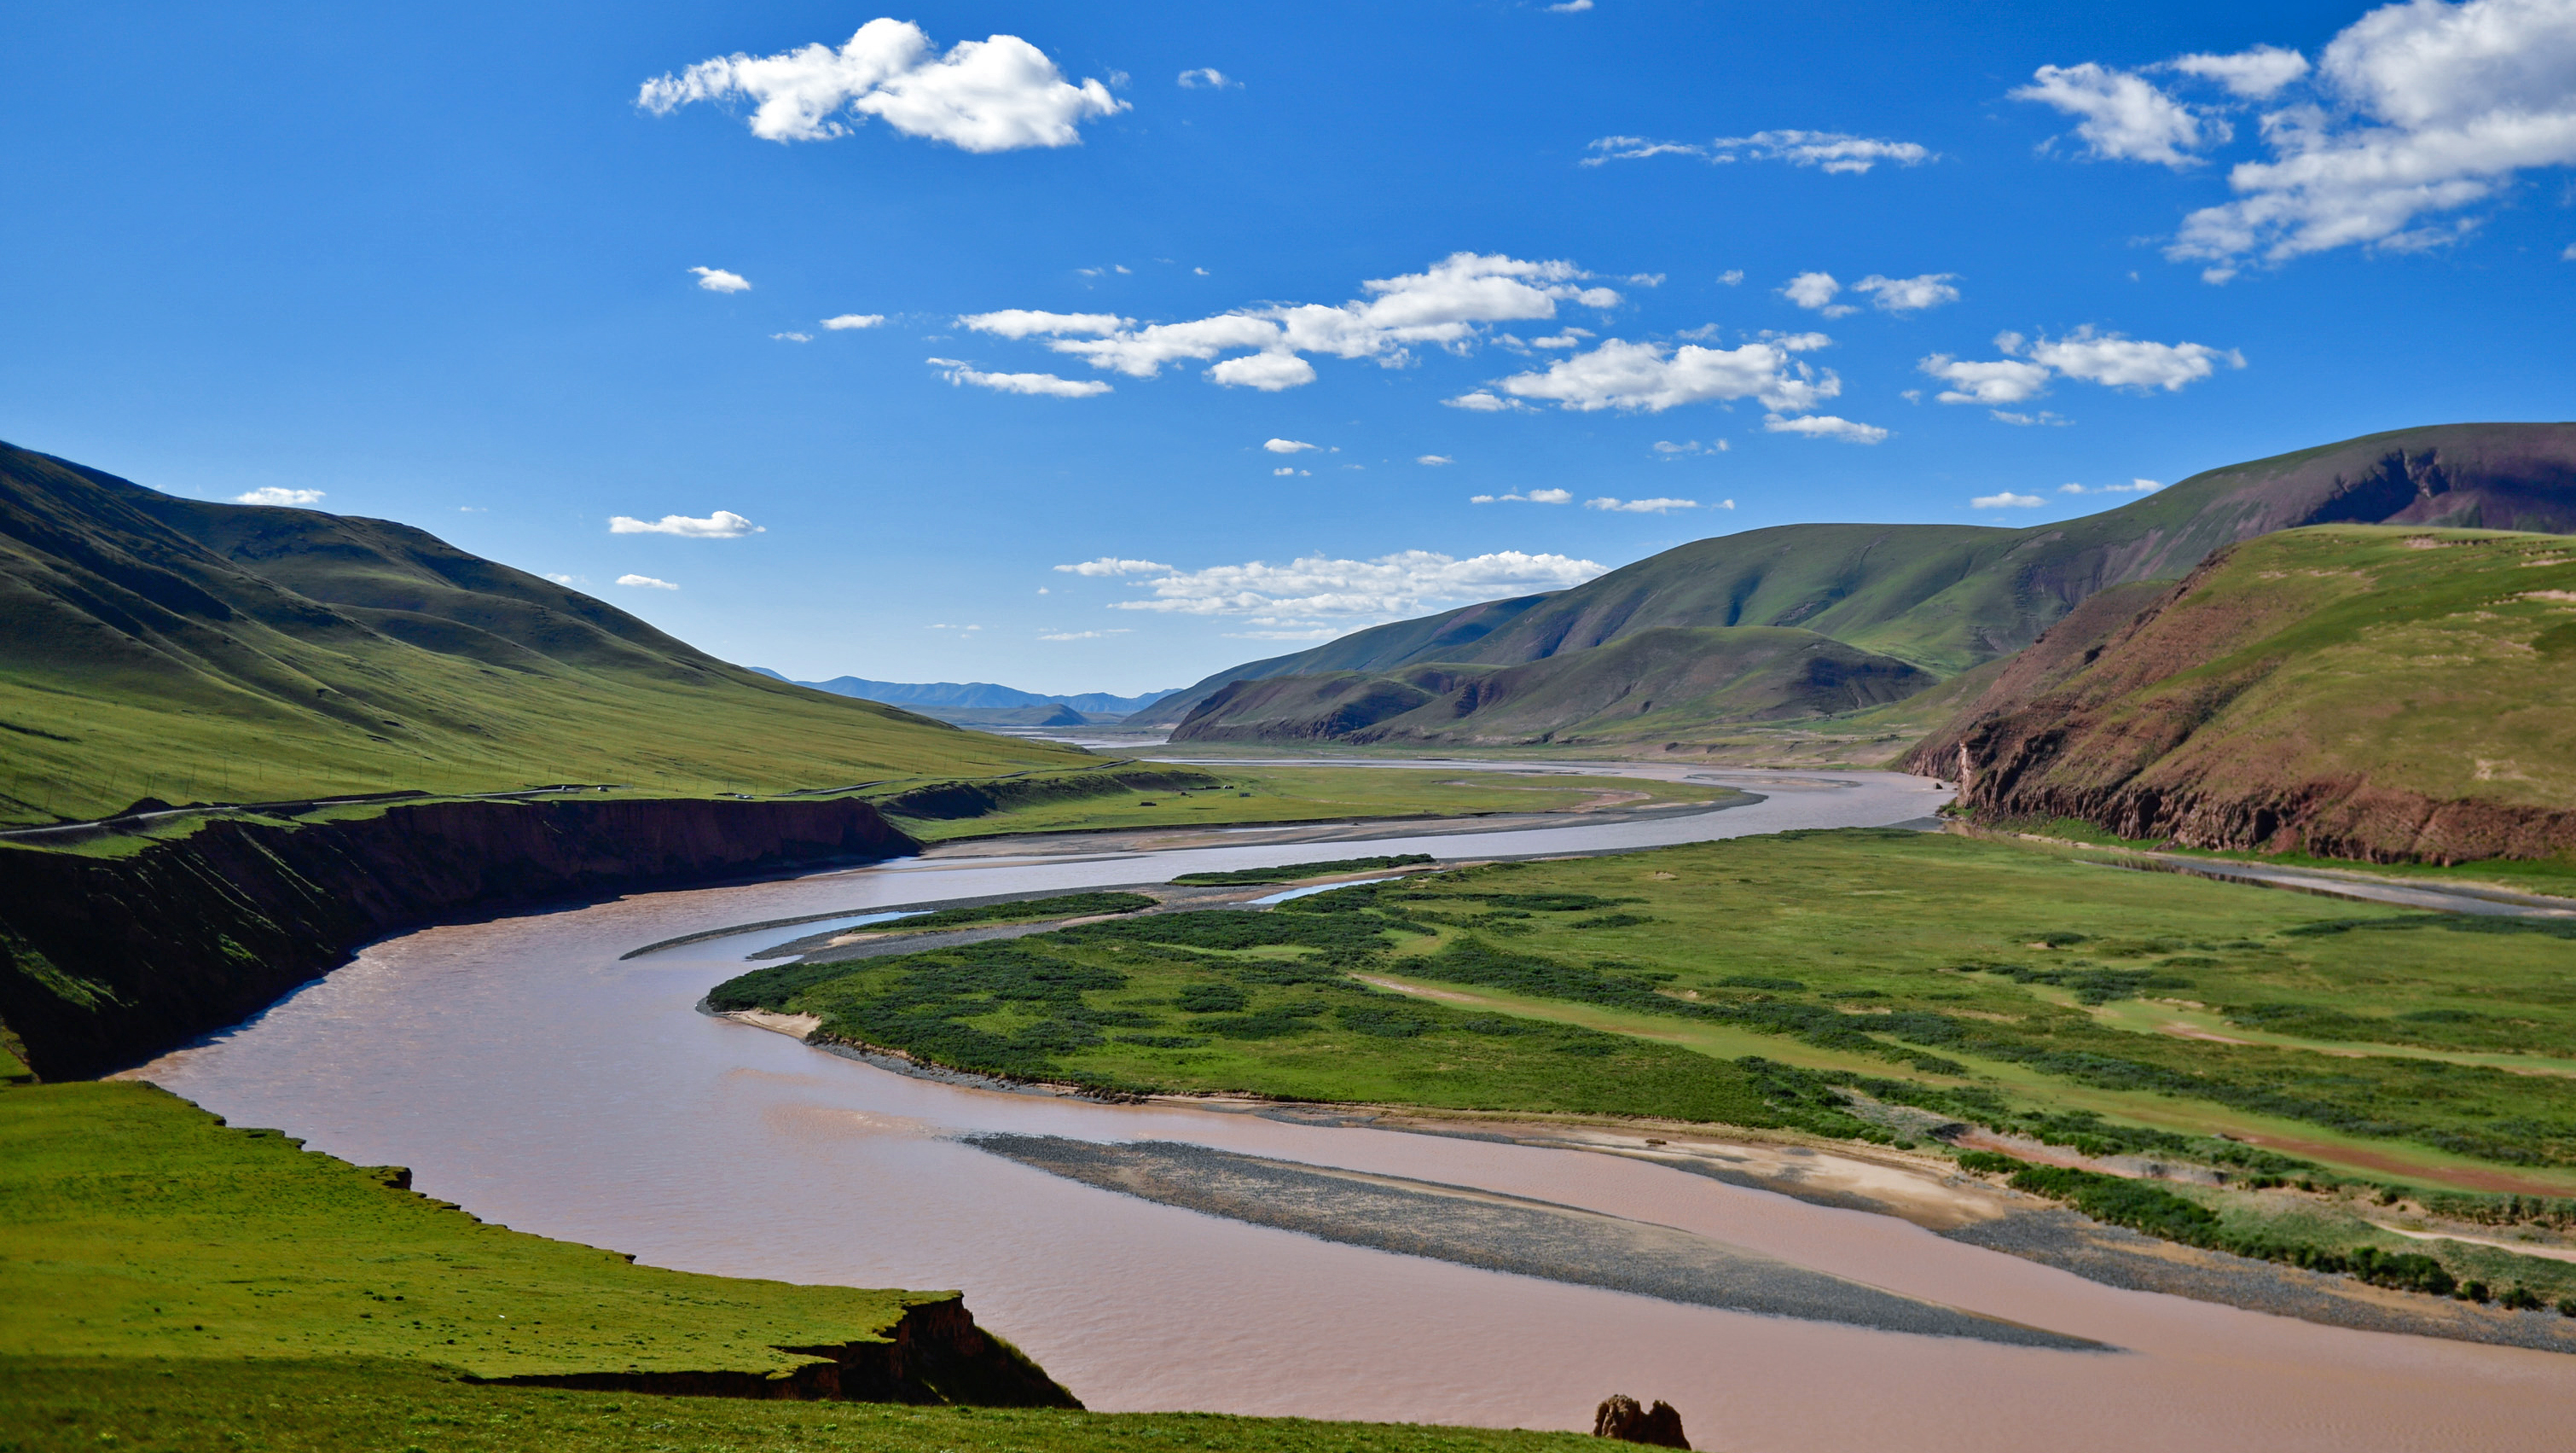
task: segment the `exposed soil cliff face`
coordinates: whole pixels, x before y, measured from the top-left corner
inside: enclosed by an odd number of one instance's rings
[[[779,1378],[748,1372],[608,1372],[544,1375],[490,1379],[503,1384],[651,1394],[1081,1409],[1082,1403],[1017,1348],[979,1328],[958,1295],[908,1308],[885,1340],[783,1350],[824,1359]]]
[[[2133,615],[2127,599],[2070,619],[2002,673],[1985,695],[1906,758],[1906,769],[1960,780],[1962,805],[1987,819],[2079,818],[2124,836],[2215,849],[2295,851],[2373,861],[2538,857],[2576,849],[2576,677],[2555,645],[2576,599],[2576,559],[2565,537],[2332,527],[2270,535],[2223,552]]]
[[[47,1080],[94,1075],[132,1064],[255,1012],[383,934],[456,916],[494,913],[538,903],[813,862],[899,855],[918,848],[866,802],[845,799],[809,802],[642,801],[439,802],[395,807],[363,820],[298,824],[217,820],[190,836],[117,859],[0,847],[0,1020],[24,1042],[31,1065]]]

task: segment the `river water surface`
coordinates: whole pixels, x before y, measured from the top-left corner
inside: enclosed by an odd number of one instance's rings
[[[349,1161],[413,1166],[416,1186],[493,1221],[691,1271],[868,1286],[963,1287],[980,1322],[1015,1340],[1094,1409],[1167,1409],[1574,1428],[1612,1391],[1673,1401],[1698,1447],[1755,1450],[2495,1449],[2563,1446],[2576,1421],[2576,1362],[2556,1354],[2337,1329],[2099,1284],[1872,1215],[1823,1208],[1618,1157],[1160,1106],[1117,1106],[910,1079],[692,1009],[749,954],[814,930],[774,928],[621,959],[635,947],[721,926],[943,898],[1162,881],[1177,873],[1312,860],[1316,848],[1250,832],[1175,851],[933,856],[767,883],[664,893],[395,937],[247,1024],[135,1072],[244,1125],[276,1126]],[[973,1131],[1174,1142],[1500,1191],[1676,1227],[1847,1278],[2111,1344],[2115,1353],[2044,1350],[1713,1310],[1311,1239],[1097,1190],[960,1144]],[[1714,772],[1766,795],[1753,806],[1472,835],[1386,836],[1364,851],[1461,857],[1638,847],[1800,827],[1885,824],[1923,817],[1942,797],[1929,782],[1887,774]]]

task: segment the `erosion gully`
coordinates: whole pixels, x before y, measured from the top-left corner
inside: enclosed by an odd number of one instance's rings
[[[251,1021],[134,1072],[245,1125],[275,1126],[343,1159],[413,1166],[416,1186],[489,1220],[691,1271],[818,1283],[964,1289],[979,1321],[1016,1341],[1091,1406],[1577,1429],[1612,1391],[1674,1402],[1698,1447],[1747,1450],[2370,1449],[2483,1449],[2554,1446],[2576,1422],[2576,1365],[2560,1354],[2334,1328],[2096,1283],[1873,1214],[1822,1207],[1617,1156],[1168,1104],[1122,1105],[913,1079],[694,1010],[706,990],[812,924],[715,937],[624,960],[630,949],[710,929],[936,899],[1165,881],[1175,874],[1374,853],[1428,852],[1450,860],[1630,849],[1798,828],[1913,823],[1947,797],[1927,780],[1874,772],[1768,772],[1597,763],[1584,770],[1717,781],[1761,794],[1748,806],[1544,818],[1464,833],[1424,824],[1155,833],[961,844],[902,861],[762,883],[652,894],[394,937]],[[1885,1290],[2104,1344],[2115,1351],[2065,1350],[1730,1311],[1328,1241],[1099,1189],[966,1144],[979,1131],[1187,1145],[1541,1200],[1663,1227]]]

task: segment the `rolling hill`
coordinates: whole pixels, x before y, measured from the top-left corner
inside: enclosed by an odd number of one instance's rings
[[[484,792],[563,782],[617,783],[677,795],[805,790],[923,774],[985,774],[1087,761],[1072,748],[970,733],[887,706],[808,690],[721,662],[600,601],[389,521],[180,499],[43,454],[0,444],[0,776],[0,822],[33,823],[104,816],[146,797],[169,801],[255,801],[392,791]]]
[[[2092,595],[2115,585],[2179,579],[2215,549],[2273,531],[2330,523],[2432,525],[2556,532],[2576,530],[2576,423],[2452,424],[2385,433],[2205,472],[2139,501],[2077,520],[2020,529],[1947,525],[1806,524],[1758,530],[1688,543],[1566,591],[1491,602],[1355,633],[1306,651],[1223,670],[1129,718],[1127,725],[1181,725],[1232,681],[1337,673],[1381,674],[1425,664],[1511,666],[1594,649],[1638,632],[1669,628],[1797,628],[1912,665],[1939,680],[2018,651]],[[1191,731],[1227,730],[1220,714]]]
[[[2127,838],[2382,861],[2539,857],[2576,849],[2576,541],[2563,535],[2329,525],[2268,535],[2230,548],[2155,598],[2069,622],[2011,664],[1959,718],[1908,756],[1910,770],[1960,778],[1962,805],[1988,821],[2080,819]]]
[[[794,683],[818,690],[895,705],[944,720],[956,720],[951,712],[988,711],[1064,705],[1087,717],[1122,716],[1147,706],[1172,692],[1167,690],[1125,697],[1103,692],[1068,694],[1035,693],[987,682],[906,683],[879,681],[845,675],[822,681],[798,681]],[[792,679],[769,669],[754,667],[759,674],[783,681]]]

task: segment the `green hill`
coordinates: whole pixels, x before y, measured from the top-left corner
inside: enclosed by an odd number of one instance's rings
[[[411,789],[457,794],[565,782],[617,783],[670,794],[790,791],[925,774],[984,774],[1089,761],[1073,748],[966,732],[886,706],[793,686],[717,660],[594,598],[456,549],[422,531],[387,521],[179,499],[48,456],[0,444],[0,759],[0,822],[98,818],[147,797],[170,801],[258,801]]]
[[[1492,602],[1360,632],[1301,653],[1228,668],[1128,719],[1129,726],[1178,724],[1232,681],[1334,672],[1384,673],[1421,664],[1509,666],[1591,649],[1641,631],[1670,627],[1796,627],[1948,677],[2023,648],[2083,601],[2111,585],[2180,579],[2212,550],[2274,530],[2349,522],[2576,532],[2576,424],[2452,424],[2385,433],[2201,473],[2145,499],[2082,519],[2021,529],[1944,525],[1808,524],[1752,531],[1688,543],[1566,591]]]
[[[1908,761],[1915,770],[1961,778],[1963,804],[1989,820],[2078,818],[2127,838],[2375,860],[2540,857],[2576,850],[2576,541],[2562,535],[2332,525],[2268,535],[2228,549],[2159,597],[2068,625],[2008,667],[1954,723],[1922,744]]]
[[[1230,683],[1173,732],[1174,741],[1319,740],[1467,745],[1584,744],[1657,740],[1724,721],[1762,721],[1863,709],[1903,699],[1933,684],[1936,678],[1905,662],[1796,628],[1665,628],[1627,634],[1610,643],[1514,666],[1412,665],[1388,673],[1338,672]]]

